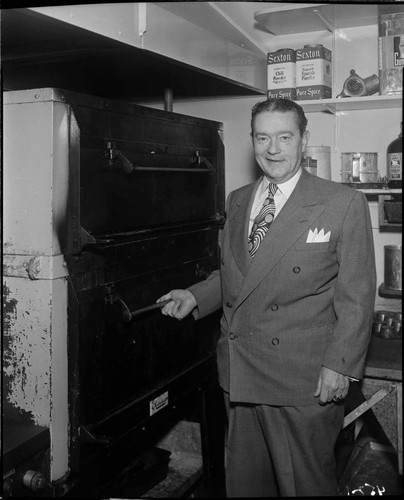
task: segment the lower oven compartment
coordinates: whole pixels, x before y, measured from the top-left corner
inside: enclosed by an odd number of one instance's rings
[[[215,344],[212,335],[212,321],[204,322],[196,322],[191,315],[181,321],[162,315],[160,310],[154,310],[135,317],[128,323],[123,322],[120,304],[105,304],[109,291],[109,287],[102,287],[87,295],[89,302],[79,303],[79,333],[80,337],[79,358],[80,411],[82,424],[94,426],[110,414],[158,384],[163,382],[214,351]],[[172,285],[170,277],[159,277],[156,272],[117,284],[113,287],[127,304],[137,304],[140,296],[144,301],[150,295],[149,303],[153,303],[158,297],[159,290],[169,290]],[[175,270],[178,287],[191,282],[194,274],[195,266],[191,264]],[[148,291],[142,295],[142,287]]]
[[[195,408],[201,426],[206,393],[216,387],[215,349],[219,334],[219,312],[196,322],[192,315],[181,321],[163,315],[158,307],[133,316],[130,321],[125,320],[122,304],[132,312],[153,304],[163,294],[174,288],[185,288],[204,278],[216,267],[218,225],[190,228],[174,229],[135,238],[130,241],[97,248],[90,248],[78,255],[68,257],[69,275],[69,312],[68,317],[69,347],[70,466],[73,473],[89,468],[96,477],[91,480],[100,488],[105,477],[119,476],[119,472],[127,469],[146,444],[169,424],[188,414],[190,408]]]

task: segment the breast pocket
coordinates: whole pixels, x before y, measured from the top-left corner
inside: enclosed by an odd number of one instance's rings
[[[331,245],[330,242],[308,243],[305,242],[295,246],[294,249],[295,251],[302,252],[322,251],[329,250],[331,249]]]

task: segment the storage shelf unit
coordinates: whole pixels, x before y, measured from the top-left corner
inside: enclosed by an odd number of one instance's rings
[[[344,82],[352,69],[363,78],[373,74],[378,75],[378,25],[380,12],[387,13],[388,9],[404,12],[404,5],[364,4],[344,4],[308,4],[272,5],[255,13],[255,19],[262,29],[268,32],[268,52],[287,47],[296,49],[308,44],[321,44],[332,50],[332,70],[333,76],[332,99],[297,101],[309,115],[310,145],[316,144],[331,145],[331,172],[333,180],[340,181],[341,157],[342,152],[378,152],[378,175],[382,178],[387,174],[386,149],[389,143],[398,135],[402,118],[402,95],[374,95],[358,97],[336,98],[342,91]],[[389,223],[385,216],[385,201],[401,197],[401,189],[363,189],[356,187],[367,196],[371,213],[376,254],[382,257],[384,244],[400,244],[401,224]],[[379,285],[375,308],[386,309],[401,307],[393,302],[402,295],[392,292]],[[383,282],[383,260],[377,263],[377,279],[379,284]]]
[[[404,12],[404,5],[387,6],[375,4],[337,4],[273,4],[254,13],[254,17],[261,29],[268,32],[268,52],[287,47],[296,49],[307,44],[321,44],[332,50],[333,80],[332,99],[298,100],[306,113],[316,114],[315,118],[310,120],[310,145],[316,144],[331,145],[331,168],[333,180],[340,181],[341,152],[369,151],[378,153],[379,177],[386,176],[386,149],[388,144],[399,131],[399,120],[397,116],[402,106],[402,95],[382,95],[374,94],[369,96],[336,98],[342,91],[344,81],[348,78],[350,69],[354,68],[359,76],[366,77],[370,74],[378,74],[378,24],[380,11],[388,9]],[[377,194],[377,192],[366,190],[366,194]]]

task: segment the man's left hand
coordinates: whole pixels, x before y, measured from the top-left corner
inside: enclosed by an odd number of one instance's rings
[[[349,377],[335,371],[322,365],[316,391],[313,397],[319,397],[319,404],[323,405],[332,401],[336,402],[341,400],[346,397],[349,389]]]

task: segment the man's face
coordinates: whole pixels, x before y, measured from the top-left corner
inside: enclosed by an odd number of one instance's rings
[[[309,135],[307,131],[301,137],[297,122],[297,117],[293,111],[280,112],[276,111],[265,111],[256,115],[253,125],[253,144],[256,161],[267,177],[270,181],[277,184],[282,183],[292,178],[299,169],[302,157],[307,145]]]

